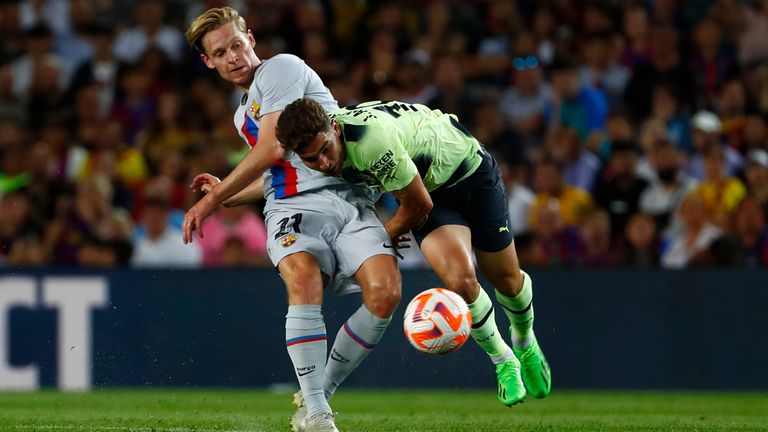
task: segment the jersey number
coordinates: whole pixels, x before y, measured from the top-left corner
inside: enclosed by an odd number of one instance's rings
[[[365,102],[345,107],[346,110],[355,111],[351,114],[354,116],[358,116],[364,113],[363,108],[369,108],[384,112],[396,118],[400,117],[401,115],[399,111],[410,110],[415,112],[418,109],[410,104],[398,102],[387,102],[374,101],[370,102]]]
[[[275,235],[275,239],[290,233],[292,229],[296,233],[301,233],[300,226],[302,219],[302,213],[297,213],[289,217],[287,217],[280,220],[279,225],[280,229]]]

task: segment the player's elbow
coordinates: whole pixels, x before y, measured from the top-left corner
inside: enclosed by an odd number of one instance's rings
[[[433,204],[432,200],[428,196],[426,200],[422,200],[412,207],[410,222],[408,225],[412,228],[418,226],[422,225],[433,208]]]

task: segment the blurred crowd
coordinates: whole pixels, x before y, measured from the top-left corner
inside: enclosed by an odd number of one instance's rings
[[[320,0],[28,0],[0,2],[0,262],[5,266],[134,266],[139,267],[268,266],[261,204],[220,210],[205,222],[206,237],[184,246],[179,228],[185,210],[200,197],[187,187],[193,176],[206,171],[223,178],[248,150],[233,128],[232,115],[241,95],[202,63],[182,37],[187,24],[207,7],[232,6],[242,13],[256,40],[256,55],[265,60],[279,53],[297,54],[316,70],[342,106],[375,99],[420,103],[455,114],[497,158],[509,191],[510,225],[523,266],[542,268],[600,266],[683,268],[695,266],[766,267],[768,259],[768,1],[738,0],[580,0],[402,0],[398,1]],[[382,218],[394,211],[392,200],[385,197],[380,204]],[[415,254],[407,265],[425,265]]]

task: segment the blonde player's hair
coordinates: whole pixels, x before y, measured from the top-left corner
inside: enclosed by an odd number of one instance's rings
[[[230,7],[223,7],[221,8],[211,8],[193,20],[185,34],[186,39],[190,46],[202,54],[206,54],[202,44],[202,40],[207,33],[229,23],[234,22],[237,29],[244,33],[248,30],[244,19],[236,10]]]

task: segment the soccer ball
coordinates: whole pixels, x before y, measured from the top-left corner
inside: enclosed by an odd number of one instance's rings
[[[472,319],[468,306],[460,296],[445,288],[432,288],[422,292],[412,299],[405,310],[404,325],[405,336],[416,349],[422,352],[432,354],[445,354],[455,351],[463,345],[469,336]]]

